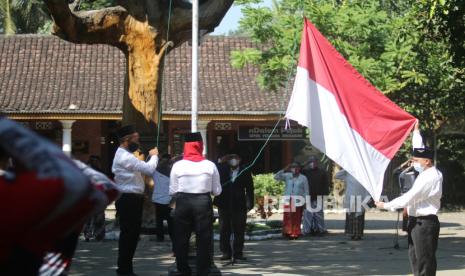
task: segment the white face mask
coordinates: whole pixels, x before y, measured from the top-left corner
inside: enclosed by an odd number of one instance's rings
[[[235,167],[239,165],[239,160],[237,159],[231,159],[229,162],[230,166]]]
[[[414,162],[413,165],[414,169],[418,172],[420,173],[424,171],[424,167],[418,162]]]

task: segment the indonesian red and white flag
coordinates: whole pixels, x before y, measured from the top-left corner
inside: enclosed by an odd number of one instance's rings
[[[379,200],[382,192],[384,173],[389,163],[411,131],[415,123],[416,119],[391,101],[372,85],[354,68],[343,57],[317,29],[314,25],[305,19],[300,51],[300,57],[293,90],[286,113],[286,118],[293,120],[310,129],[310,140],[312,144],[356,178],[367,190],[375,200]]]

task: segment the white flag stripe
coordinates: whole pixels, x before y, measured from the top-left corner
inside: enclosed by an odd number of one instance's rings
[[[355,177],[367,190],[371,194],[375,200],[379,200],[382,192],[382,185],[384,176],[384,172],[388,165],[390,160],[382,154],[367,142],[354,130],[350,126],[346,118],[339,108],[333,93],[332,93],[309,78],[308,71],[304,68],[298,67],[292,96],[290,100],[286,117],[296,121],[300,124],[306,126],[310,129],[310,137],[311,143]],[[379,179],[374,179],[375,176],[379,176]]]

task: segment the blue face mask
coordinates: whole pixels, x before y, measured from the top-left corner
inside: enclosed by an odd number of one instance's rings
[[[413,165],[414,169],[418,172],[420,173],[424,171],[424,167],[419,163],[418,162],[414,162]]]

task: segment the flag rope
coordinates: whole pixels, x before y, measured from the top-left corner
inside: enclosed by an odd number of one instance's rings
[[[162,99],[162,92],[163,88],[159,91],[158,98],[159,98],[158,103],[158,109],[157,126],[156,145],[157,149],[159,147],[160,133],[160,125],[162,121],[162,112],[163,108]],[[169,38],[170,28],[172,9],[172,0],[170,0],[169,5],[168,15],[167,26],[166,43],[169,43]],[[164,69],[165,58],[163,58],[163,67]],[[162,82],[162,79],[158,80]]]
[[[293,72],[292,68],[294,68],[296,59],[294,58],[289,67],[290,68],[289,72],[284,91],[285,91],[285,94],[281,103],[281,107],[282,113],[280,117],[277,121],[272,130],[265,141],[255,157],[252,162],[247,165],[244,169],[240,170],[236,177],[236,179],[241,175],[247,170],[254,166],[258,159],[269,142],[272,136],[275,132],[279,124],[284,118],[285,113],[284,108],[284,104],[287,99],[289,84]],[[298,39],[294,39],[294,45],[293,43],[292,53],[295,53],[298,43]],[[233,182],[230,180],[226,182],[221,186],[225,186],[228,184]],[[302,19],[304,18],[303,11],[302,7],[301,6],[301,11]]]

